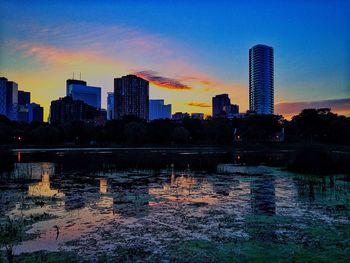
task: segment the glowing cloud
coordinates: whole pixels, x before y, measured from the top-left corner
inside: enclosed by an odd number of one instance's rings
[[[157,72],[149,70],[147,70],[143,71],[135,72],[135,76],[136,75],[147,80],[152,84],[158,87],[162,88],[178,90],[190,90],[193,88],[191,87],[178,81],[178,80],[166,77],[159,76]]]
[[[211,107],[212,106],[206,103],[200,103],[192,102],[188,102],[187,105],[190,106],[196,107],[207,108]]]

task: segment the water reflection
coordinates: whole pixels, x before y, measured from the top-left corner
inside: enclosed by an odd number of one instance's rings
[[[257,178],[251,181],[251,205],[253,213],[257,215],[274,215],[276,212],[275,186],[275,182],[273,178],[258,176]]]
[[[52,189],[50,185],[50,173],[53,173],[54,169],[54,166],[47,163],[43,163],[41,172],[42,180],[43,181],[33,184],[29,185],[28,190],[28,196],[41,197],[48,197],[63,198],[64,194],[58,191],[60,190],[56,189]]]
[[[197,239],[210,240],[235,240],[239,238],[251,239],[263,241],[272,239],[277,240],[281,232],[279,225],[261,227],[261,221],[249,221],[251,216],[255,220],[262,218],[292,218],[293,229],[306,225],[316,218],[327,218],[328,222],[345,221],[349,215],[350,182],[340,176],[336,177],[310,178],[288,173],[279,169],[265,166],[250,166],[234,165],[235,162],[245,162],[247,157],[243,154],[230,157],[231,162],[222,162],[219,156],[201,159],[201,154],[186,155],[188,159],[183,159],[183,154],[179,158],[183,164],[172,155],[168,156],[158,152],[158,159],[164,158],[155,167],[137,159],[128,169],[118,161],[134,158],[133,152],[121,158],[115,158],[108,153],[98,154],[109,158],[96,157],[95,163],[91,160],[95,155],[79,153],[73,160],[81,159],[76,165],[63,152],[51,159],[44,155],[36,156],[31,160],[27,153],[13,155],[15,161],[10,171],[12,177],[3,183],[0,201],[1,217],[29,217],[44,213],[51,216],[48,220],[34,224],[29,233],[41,233],[35,239],[24,242],[16,248],[16,253],[27,252],[44,249],[55,250],[68,248],[66,242],[75,240],[71,246],[84,254],[95,250],[102,251],[117,246],[129,246],[133,244],[144,247],[145,251],[164,250],[174,242]],[[80,169],[82,163],[89,163],[90,170]],[[298,241],[297,231],[289,236]],[[11,178],[25,178],[20,184]],[[59,237],[55,227],[59,228]]]

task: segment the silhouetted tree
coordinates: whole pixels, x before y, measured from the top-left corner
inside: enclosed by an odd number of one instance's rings
[[[262,141],[271,139],[275,136],[276,132],[280,132],[282,128],[283,121],[283,117],[279,115],[251,115],[242,120],[240,132],[241,130],[242,137],[248,140],[253,140]]]
[[[124,132],[127,144],[136,145],[142,144],[146,141],[145,140],[146,129],[144,124],[140,122],[130,122],[125,125],[125,129]]]
[[[173,139],[174,142],[178,144],[183,144],[188,142],[190,137],[190,135],[189,131],[185,128],[181,126],[177,126],[174,130],[172,135]]]

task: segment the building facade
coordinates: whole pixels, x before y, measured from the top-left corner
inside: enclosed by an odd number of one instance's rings
[[[84,121],[90,123],[94,125],[102,125],[103,122],[105,122],[106,115],[106,111],[98,109],[80,100],[73,100],[71,96],[67,96],[51,102],[50,111],[50,124],[61,123],[65,123],[75,121]]]
[[[172,119],[178,121],[189,118],[190,116],[191,115],[186,112],[185,113],[181,112],[177,112],[172,115]]]
[[[18,94],[18,109],[17,118],[19,122],[27,122],[29,121],[28,116],[28,105],[29,105],[31,101],[30,100],[31,93],[30,92],[20,91],[19,89]]]
[[[4,115],[7,116],[7,83],[8,79],[4,77],[1,77],[0,80],[0,115]]]
[[[18,85],[17,83],[12,81],[8,81],[7,84],[6,96],[7,116],[10,120],[15,121],[17,121],[18,101]]]
[[[204,120],[204,113],[192,113],[191,116],[191,118],[195,119]]]
[[[107,120],[110,120],[114,119],[114,92],[108,92],[107,95]]]
[[[249,110],[258,114],[274,114],[274,53],[273,48],[265,45],[256,45],[249,50]]]
[[[29,123],[34,122],[43,122],[44,111],[43,107],[42,107],[38,104],[34,103],[30,103],[27,105],[28,109],[28,121]]]
[[[70,79],[69,78],[66,82],[66,94],[67,96],[71,96],[74,100],[80,100],[96,108],[100,109],[101,107],[101,89],[100,87],[88,86],[86,81]]]
[[[154,100],[149,100],[149,120],[164,119],[171,119],[171,113],[172,105],[170,104],[165,105],[163,99],[152,99]]]
[[[138,117],[142,119],[148,120],[149,116],[149,82],[141,78],[134,75],[129,75],[119,78],[114,78],[114,119],[120,119],[124,116],[129,115],[133,115]]]
[[[216,96],[212,98],[212,116],[214,117],[218,117],[223,115],[224,114],[224,107],[231,105],[230,99],[228,95],[229,94],[219,94],[221,95],[216,95]]]

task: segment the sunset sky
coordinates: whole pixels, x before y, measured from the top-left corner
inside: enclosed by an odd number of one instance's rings
[[[173,103],[173,112],[180,111],[211,113],[211,99],[215,94],[229,93],[232,103],[240,104],[240,111],[244,112],[248,106],[248,49],[259,43],[273,46],[275,54],[275,94],[276,112],[290,116],[305,107],[332,107],[336,112],[350,116],[350,1],[258,1],[70,1],[1,1],[0,34],[0,75],[19,83],[19,89],[32,92],[32,100],[45,106],[45,120],[48,116],[50,101],[65,95],[65,82],[74,73],[79,78],[79,71],[89,85],[102,87],[102,106],[106,107],[106,93],[113,90],[113,78],[132,73],[150,80],[150,98],[164,98],[166,103]]]

